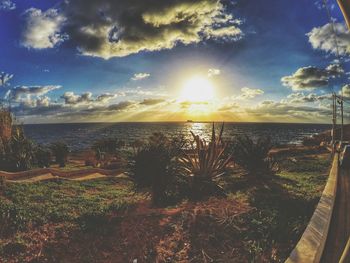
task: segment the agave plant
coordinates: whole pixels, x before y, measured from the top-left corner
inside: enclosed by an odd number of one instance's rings
[[[206,194],[223,193],[223,191],[219,186],[215,184],[213,180],[223,175],[227,166],[231,160],[231,156],[225,156],[226,145],[223,141],[222,136],[224,128],[224,124],[223,123],[218,137],[216,136],[214,124],[213,122],[211,140],[208,144],[205,139],[200,138],[200,136],[196,135],[191,131],[194,140],[191,142],[190,151],[184,152],[182,157],[178,158],[182,168],[183,175],[188,176],[191,180],[191,185],[193,192],[195,198],[199,198]]]

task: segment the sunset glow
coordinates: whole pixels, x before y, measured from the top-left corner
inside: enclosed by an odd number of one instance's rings
[[[214,88],[211,82],[206,78],[199,76],[195,76],[185,82],[180,97],[180,99],[184,101],[197,102],[206,102],[212,100],[214,97]]]

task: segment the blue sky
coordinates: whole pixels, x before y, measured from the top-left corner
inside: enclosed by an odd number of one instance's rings
[[[26,123],[49,122],[110,121],[179,121],[191,118],[202,120],[301,122],[329,122],[329,94],[333,89],[339,92],[343,86],[344,96],[350,95],[348,83],[350,38],[336,0],[329,0],[327,4],[330,10],[339,39],[341,63],[336,60],[335,46],[330,23],[320,1],[303,0],[295,1],[279,0],[253,1],[175,0],[165,3],[160,0],[136,1],[118,0],[58,1],[38,0],[32,1],[0,0],[0,70],[8,79],[0,88],[0,96],[11,103],[14,112]],[[199,101],[189,95],[181,101],[178,95],[186,84],[195,75],[207,80],[215,91],[215,97]]]

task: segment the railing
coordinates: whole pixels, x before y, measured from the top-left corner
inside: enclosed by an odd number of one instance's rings
[[[314,213],[309,223],[300,240],[286,261],[286,263],[292,263],[296,262],[301,263],[317,263],[320,261],[326,242],[331,220],[337,192],[338,170],[338,152],[334,156],[332,166],[327,183]]]

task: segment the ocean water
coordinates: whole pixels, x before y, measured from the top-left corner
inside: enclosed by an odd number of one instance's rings
[[[116,137],[129,143],[137,139],[143,140],[147,138],[154,132],[162,132],[169,136],[183,135],[187,138],[191,138],[190,131],[209,139],[212,127],[212,123],[200,123],[181,122],[177,123],[87,123],[65,124],[38,124],[24,125],[24,129],[27,136],[37,143],[45,145],[58,140],[66,142],[72,150],[78,150],[90,147],[95,140],[105,137]],[[270,136],[275,144],[300,144],[304,137],[330,129],[331,125],[321,124],[289,124],[267,123],[225,123],[224,137],[229,138],[242,134],[246,134],[255,138],[262,136]],[[215,126],[218,131],[220,128],[221,124],[217,123]]]

